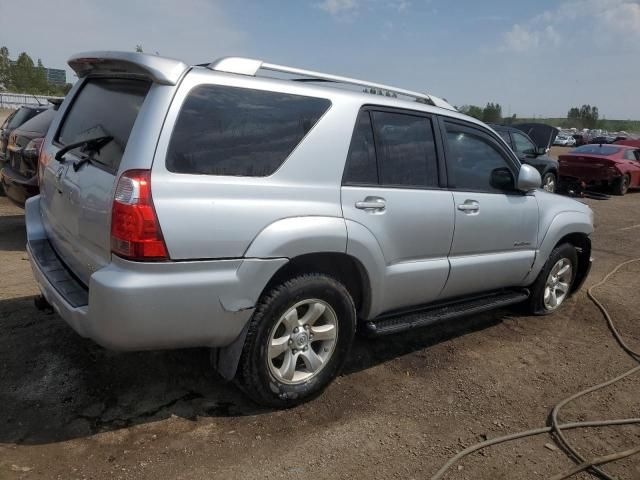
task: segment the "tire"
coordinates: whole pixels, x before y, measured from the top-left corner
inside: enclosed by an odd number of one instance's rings
[[[542,188],[546,191],[551,193],[555,193],[558,189],[557,178],[555,174],[551,172],[547,172],[542,178]]]
[[[556,247],[551,253],[535,282],[530,287],[530,296],[523,306],[526,313],[537,315],[545,315],[553,313],[559,308],[570,295],[571,291],[576,276],[578,261],[576,248],[567,242]],[[556,284],[555,298],[560,301],[554,307],[550,307],[552,296],[545,302],[546,291],[552,270],[563,260],[569,263],[570,267],[569,278],[560,278],[560,283]],[[561,295],[556,295],[561,288],[566,291]],[[560,288],[556,285],[562,285]]]
[[[349,353],[356,329],[356,315],[354,303],[348,291],[340,282],[326,275],[313,273],[295,277],[274,288],[260,299],[251,320],[237,371],[236,384],[257,403],[270,407],[289,408],[316,397],[330,384],[339,373]],[[308,329],[304,328],[305,318],[311,319],[320,314],[315,321],[308,321]],[[333,341],[331,339],[331,325],[335,325]],[[289,367],[293,366],[293,376]]]
[[[622,196],[626,194],[629,188],[630,184],[630,175],[626,174],[615,182],[613,189],[614,194],[617,195]]]

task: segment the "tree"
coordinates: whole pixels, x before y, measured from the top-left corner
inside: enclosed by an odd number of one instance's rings
[[[592,129],[596,127],[599,116],[599,112],[597,107],[586,104],[579,107],[572,107],[568,112],[567,117],[571,122],[576,124],[580,128],[588,128]]]
[[[34,71],[34,76],[32,88],[37,93],[46,94],[49,90],[49,86],[46,75],[46,71],[41,59],[37,59],[37,66]]]
[[[460,112],[467,115],[477,119],[481,120],[483,116],[483,110],[481,107],[474,105],[464,105],[459,108]]]
[[[141,44],[137,44],[135,48],[135,51],[138,53],[144,53],[143,48]]]
[[[35,74],[35,69],[33,61],[29,55],[25,52],[22,52],[11,69],[12,86],[19,92],[32,92],[34,86]]]
[[[482,120],[487,123],[502,123],[502,109],[499,103],[488,103],[487,104],[483,111],[482,116]]]
[[[11,84],[11,63],[9,57],[9,50],[4,46],[0,48],[0,84],[4,86],[4,88],[9,88]]]

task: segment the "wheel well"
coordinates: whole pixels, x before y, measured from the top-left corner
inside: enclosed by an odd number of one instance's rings
[[[577,270],[574,282],[573,281],[572,291],[578,290],[586,278],[590,268],[591,248],[591,240],[588,235],[581,233],[573,233],[565,236],[558,242],[556,246],[566,243],[573,245],[576,249],[578,256],[578,263]]]
[[[349,292],[353,299],[358,317],[361,318],[366,316],[370,305],[370,285],[368,276],[364,267],[357,259],[344,253],[325,252],[327,253],[319,253],[307,254],[292,258],[289,262],[280,268],[269,281],[262,294],[291,278],[307,273],[322,273],[330,276],[341,282]]]

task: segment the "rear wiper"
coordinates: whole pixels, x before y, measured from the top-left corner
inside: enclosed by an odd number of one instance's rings
[[[65,160],[64,155],[68,152],[77,148],[84,147],[83,151],[99,152],[106,144],[113,140],[113,136],[102,136],[98,137],[92,138],[77,142],[67,145],[62,148],[55,154],[55,159],[62,164]]]

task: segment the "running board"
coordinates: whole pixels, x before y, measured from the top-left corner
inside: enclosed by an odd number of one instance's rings
[[[529,290],[522,289],[497,292],[428,307],[423,310],[385,316],[364,323],[364,332],[370,335],[379,336],[393,334],[412,329],[426,326],[451,319],[487,311],[522,302],[529,297]]]

